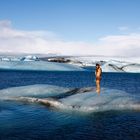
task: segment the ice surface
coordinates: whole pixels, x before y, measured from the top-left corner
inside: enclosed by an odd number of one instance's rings
[[[69,63],[70,64],[60,63],[62,64],[53,62],[42,61],[41,56],[30,55],[20,56],[21,55],[15,56],[8,56],[4,55],[6,56],[0,56],[0,69],[4,69],[21,70],[50,70],[48,71],[52,70],[57,71],[55,70],[62,71],[67,71],[84,70],[80,67],[93,66],[95,66],[96,63],[100,63],[102,67],[103,72],[127,72],[140,73],[140,57],[116,57],[98,56],[92,56],[66,57],[60,57],[63,58],[65,60],[70,60],[65,62]],[[58,57],[56,57],[56,59],[61,59]],[[44,59],[47,60],[47,59],[48,58]]]
[[[0,69],[13,70],[35,70],[52,71],[82,71],[82,70],[84,71],[85,70],[77,66],[75,66],[68,64],[62,64],[53,62],[53,63],[51,62],[43,61],[39,59],[40,58],[34,55],[18,56],[8,56],[4,55],[6,56],[0,56]]]
[[[61,100],[62,103],[68,106],[71,106],[78,110],[86,112],[96,112],[112,110],[130,109],[136,109],[140,110],[140,104],[138,102],[138,98],[135,97],[125,92],[119,90],[109,89],[108,89],[104,88],[106,89],[102,89],[100,95],[99,95],[94,91],[87,92],[83,94],[81,94],[79,93],[69,97],[62,99]]]
[[[0,95],[1,99],[5,98],[6,100],[6,98],[17,97],[26,97],[24,96],[31,97],[51,97],[56,96],[61,94],[66,93],[71,90],[69,88],[65,88],[56,86],[41,84],[35,84],[37,85],[22,86],[18,87],[14,87],[1,90],[0,91]]]
[[[3,61],[38,61],[39,59],[37,56],[33,55],[17,56],[15,56],[11,55],[13,56],[5,55],[4,56],[0,56],[0,60]]]
[[[75,66],[68,64],[63,64],[51,62],[41,61],[0,61],[0,69],[16,70],[36,70],[51,71],[82,71],[83,69],[77,66]]]
[[[101,56],[103,57],[99,56],[95,57],[90,56],[88,57],[74,57],[66,58],[72,61],[70,63],[74,65],[83,66],[81,67],[88,66],[95,66],[96,63],[100,63],[102,67],[103,72],[127,72],[140,73],[140,57],[111,57]]]
[[[77,89],[73,88],[74,89],[50,85],[29,85],[31,86],[26,86],[9,88],[1,90],[0,91],[0,100],[8,100],[12,101],[12,100],[16,101],[41,104],[51,107],[49,106],[54,107],[58,109],[71,111],[92,112],[97,112],[113,110],[140,110],[140,104],[139,102],[140,98],[137,94],[135,96],[120,90],[110,89],[106,88],[102,88],[101,91],[100,95],[95,92],[95,88],[91,87],[87,88],[81,88]]]
[[[113,60],[107,62],[103,65],[102,66],[102,70],[105,72],[128,72],[139,73],[140,71],[140,64],[136,63],[124,62]]]

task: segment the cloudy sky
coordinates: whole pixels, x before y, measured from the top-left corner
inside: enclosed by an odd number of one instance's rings
[[[4,52],[5,53],[41,53],[45,54],[49,53],[53,53],[65,55],[108,55],[115,56],[113,55],[126,56],[140,56],[140,20],[139,16],[140,10],[140,0],[0,0],[0,53]]]

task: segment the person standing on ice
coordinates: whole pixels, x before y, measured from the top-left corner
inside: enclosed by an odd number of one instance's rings
[[[100,84],[101,78],[102,70],[100,66],[101,65],[97,63],[96,66],[95,74],[96,78],[96,91],[99,95],[100,91]]]

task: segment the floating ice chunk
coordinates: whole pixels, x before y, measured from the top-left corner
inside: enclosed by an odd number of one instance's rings
[[[0,91],[1,100],[10,100],[21,101],[25,102],[43,104],[47,106],[51,106],[56,108],[59,109],[68,110],[72,110],[86,112],[97,112],[113,110],[140,110],[140,106],[139,99],[140,101],[140,96],[136,95],[135,96],[127,93],[123,91],[119,90],[103,88],[102,87],[100,95],[95,92],[95,88],[89,88],[73,89],[55,86],[47,85],[31,85],[29,86],[17,87],[5,89]],[[55,97],[60,96],[59,99]],[[66,96],[61,96],[61,95],[65,95]]]
[[[23,57],[19,60],[22,61],[36,61],[40,59],[36,56],[28,55]]]

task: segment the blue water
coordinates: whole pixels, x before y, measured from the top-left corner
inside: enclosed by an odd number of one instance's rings
[[[11,101],[0,100],[0,140],[33,140],[37,139],[54,140],[64,139],[69,140],[85,140],[89,139],[100,140],[125,140],[123,139],[132,140],[138,140],[140,137],[140,112],[136,110],[116,110],[105,111],[99,112],[87,113],[72,111],[67,111],[59,110],[41,105],[31,103]],[[28,71],[8,71],[0,70],[0,77],[1,80],[0,85],[0,95],[2,90],[11,87],[19,87],[29,85],[41,84],[52,85],[71,88],[91,87],[91,86],[95,87],[95,81],[94,73],[90,71],[76,72],[50,72]],[[101,88],[116,89],[130,94],[136,96],[140,96],[140,74],[128,73],[103,73],[101,84]]]

